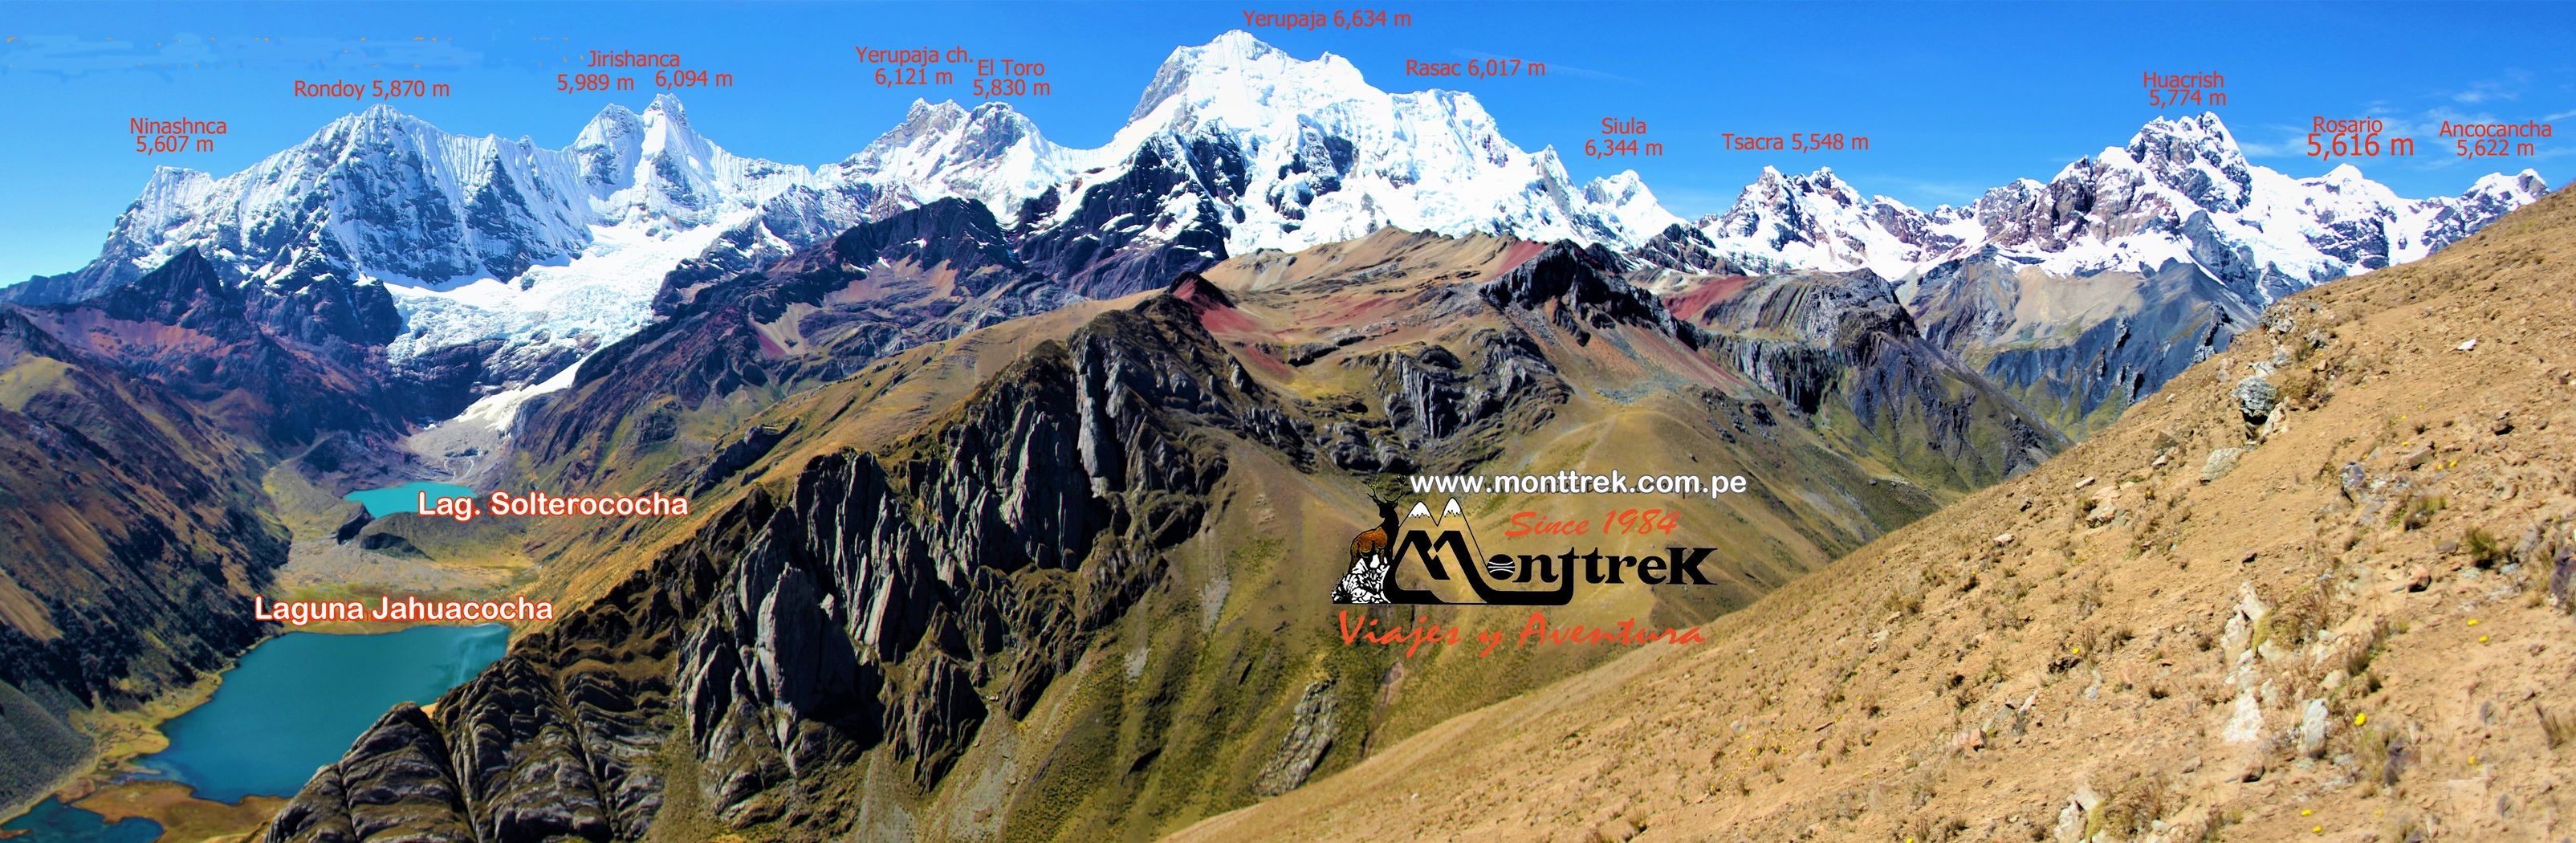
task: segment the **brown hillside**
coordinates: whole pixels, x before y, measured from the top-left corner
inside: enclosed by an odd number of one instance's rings
[[[2276,304],[2229,352],[2198,364],[2097,436],[2024,476],[1967,497],[1711,625],[1707,646],[1656,648],[1419,732],[1346,771],[1183,831],[1186,839],[2119,840],[2560,840],[2576,830],[2576,560],[2576,305],[2576,198],[2560,193],[2427,260],[2322,287]]]

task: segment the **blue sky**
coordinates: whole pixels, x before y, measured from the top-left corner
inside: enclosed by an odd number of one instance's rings
[[[2146,71],[2223,73],[2228,104],[2216,108],[2259,163],[2305,177],[2333,166],[2301,155],[2311,117],[2382,116],[2395,131],[2421,126],[2426,153],[2413,160],[2363,159],[2351,162],[2408,197],[2460,192],[2484,172],[2536,168],[2556,186],[2576,175],[2576,136],[2539,140],[2535,157],[2459,161],[2429,136],[2442,119],[2543,120],[2576,131],[2576,16],[2558,4],[2035,4],[1617,4],[1356,2],[1332,5],[1243,0],[1213,3],[285,4],[0,4],[0,106],[9,113],[0,151],[0,283],[78,268],[158,164],[232,173],[360,106],[292,96],[293,81],[416,79],[449,84],[450,96],[400,105],[447,130],[567,144],[587,119],[612,100],[640,110],[655,92],[558,93],[554,82],[592,49],[680,53],[688,66],[733,75],[733,86],[682,93],[694,126],[735,153],[809,165],[841,159],[896,123],[915,96],[973,102],[965,88],[879,88],[852,48],[966,47],[973,55],[1045,62],[1051,95],[1013,100],[1055,142],[1087,148],[1107,141],[1170,50],[1246,26],[1244,14],[1369,6],[1410,15],[1409,27],[1253,33],[1302,58],[1336,52],[1390,92],[1442,86],[1474,93],[1518,145],[1579,150],[1607,117],[1644,120],[1663,156],[1599,162],[1567,156],[1581,179],[1635,167],[1671,210],[1689,217],[1721,210],[1766,164],[1794,172],[1829,166],[1861,190],[1924,206],[1959,202],[2016,177],[2046,178],[2071,160],[2123,142],[2147,119],[2190,111],[2150,106],[2140,79]],[[134,152],[131,117],[223,119],[230,128],[211,151],[147,156]],[[1449,61],[1491,55],[1546,63],[1544,78],[1429,80],[1403,76],[1405,60]],[[1721,134],[1831,132],[1869,139],[1869,150],[1812,153],[1727,151]]]

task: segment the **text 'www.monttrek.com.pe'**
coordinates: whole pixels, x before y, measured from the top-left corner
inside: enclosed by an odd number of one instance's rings
[[[1470,495],[1481,494],[1706,494],[1713,499],[1722,495],[1745,493],[1749,481],[1742,475],[1682,475],[1650,474],[1630,475],[1614,470],[1605,474],[1569,471],[1545,474],[1449,475],[1413,475],[1408,478],[1414,494]]]

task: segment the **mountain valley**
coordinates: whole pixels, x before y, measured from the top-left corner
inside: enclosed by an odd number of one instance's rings
[[[0,289],[0,752],[0,806],[157,801],[164,840],[1084,840],[1332,838],[2065,840],[2540,838],[2563,831],[2571,496],[2561,458],[2566,234],[2576,207],[2532,170],[2463,177],[2465,192],[2409,200],[2348,164],[2305,179],[2264,166],[2215,111],[2163,111],[2120,143],[1928,211],[1858,190],[1832,168],[1761,174],[1705,217],[1671,213],[1635,169],[1578,180],[1556,146],[1520,147],[1497,121],[1508,86],[1407,92],[1308,42],[1235,31],[1171,50],[1100,147],[1062,146],[1010,101],[913,102],[854,154],[813,166],[732,153],[670,93],[600,109],[565,144],[453,133],[386,103],[355,110],[231,175],[160,165],[84,266]],[[283,634],[381,632],[387,624],[254,621],[250,601],[400,598],[545,601],[551,620],[510,624],[507,653],[387,712],[298,791],[217,804],[144,758],[252,647]],[[359,502],[415,489],[686,497],[670,517],[429,517]]]

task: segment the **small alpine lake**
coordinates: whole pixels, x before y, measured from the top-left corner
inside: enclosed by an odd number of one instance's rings
[[[471,498],[475,495],[471,488],[456,484],[431,481],[418,481],[397,486],[352,492],[342,499],[359,503],[365,507],[370,517],[381,518],[400,513],[418,513],[423,494],[433,503],[442,498]]]

